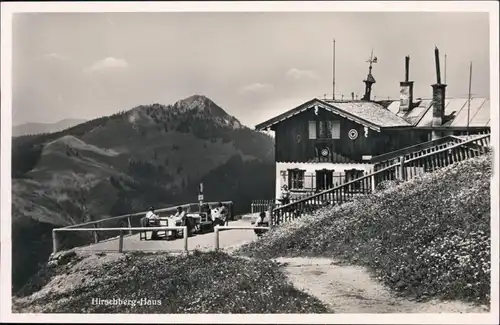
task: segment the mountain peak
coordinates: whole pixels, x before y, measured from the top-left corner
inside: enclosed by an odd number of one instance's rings
[[[182,99],[178,101],[174,104],[174,106],[181,107],[187,109],[192,109],[197,108],[201,110],[208,106],[212,106],[213,105],[217,106],[214,102],[207,97],[203,95],[194,94],[184,99]]]
[[[240,122],[234,117],[230,115],[214,102],[209,98],[203,95],[195,94],[183,99],[178,101],[172,106],[181,112],[191,111],[211,118],[219,124],[222,125],[228,126],[232,128],[241,128],[242,126]]]

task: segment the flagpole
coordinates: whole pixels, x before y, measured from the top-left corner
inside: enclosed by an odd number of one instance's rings
[[[334,101],[335,99],[335,39],[333,39],[333,59],[332,76],[333,80],[332,87],[332,97]]]
[[[468,102],[467,121],[467,138],[469,137],[469,133],[470,115],[470,111],[471,93],[471,89],[472,71],[472,62],[470,62],[469,76],[469,80],[468,97]]]
[[[447,56],[445,53],[444,60],[445,58],[444,67],[444,82],[446,85],[446,81],[447,65]]]

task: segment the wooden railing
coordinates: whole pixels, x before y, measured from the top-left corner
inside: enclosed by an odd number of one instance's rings
[[[252,200],[251,207],[251,213],[258,213],[268,211],[269,207],[272,206],[273,208],[277,208],[281,206],[282,205],[279,200],[275,199],[262,199],[258,200]],[[304,193],[301,193],[301,195],[298,195],[292,192],[290,197],[290,201],[291,203],[307,198],[316,193],[320,191],[308,191]]]
[[[95,243],[124,234],[125,236],[135,234],[139,232],[138,228],[141,227],[140,223],[140,219],[146,215],[147,211],[107,218],[68,226],[56,229],[58,236],[57,240],[58,244],[58,249],[69,249],[79,245],[88,245],[87,239],[91,242]],[[195,213],[200,211],[199,203],[189,203],[155,210],[155,214],[161,218],[168,217],[175,214],[177,207],[182,207],[186,213]],[[82,238],[78,244],[68,236],[74,236],[74,232],[65,230],[75,229],[85,228],[84,233],[91,233],[90,238]],[[228,208],[228,219],[234,218],[234,205],[232,201],[222,201],[221,203]],[[216,206],[219,202],[203,202],[203,204],[207,204],[212,208]],[[109,228],[117,228],[115,230]],[[118,228],[123,228],[121,231]],[[125,234],[123,229],[126,229]],[[53,234],[53,240],[55,238]]]
[[[390,165],[394,160],[399,158],[404,155],[406,159],[410,159],[419,155],[423,155],[446,147],[452,145],[463,142],[460,138],[452,136],[446,136],[438,139],[425,142],[415,145],[407,147],[394,151],[377,156],[374,157],[369,161],[375,164],[374,169],[375,171],[379,169]]]
[[[214,227],[215,234],[214,239],[215,239],[215,243],[214,247],[217,252],[220,248],[220,243],[219,245],[220,240],[220,236],[219,235],[221,230],[232,230],[236,229],[241,230],[270,230],[270,227],[258,226],[220,226],[218,225]]]
[[[413,156],[403,155],[396,159],[391,160],[392,164],[379,167],[380,169],[354,180],[289,204],[284,205],[272,210],[271,227],[297,218],[305,213],[309,213],[325,205],[338,205],[352,200],[353,198],[372,193],[381,182],[391,180],[399,179],[405,181],[415,177],[426,172],[431,172],[437,169],[486,153],[489,150],[490,134],[474,137],[473,139],[445,146],[438,145],[436,149],[431,150],[424,154],[417,154]]]
[[[164,231],[173,230],[183,230],[184,247],[184,251],[188,251],[188,232],[186,226],[177,226],[171,227],[166,226],[162,227],[151,227],[143,228],[145,227],[123,228],[99,228],[100,231],[119,231],[120,233],[118,240],[118,247],[117,249],[119,253],[123,252],[123,241],[126,231],[136,230],[137,231],[142,231],[146,230],[151,231],[158,230],[156,231],[166,230]],[[94,228],[69,228],[65,227],[67,228],[52,229],[53,247],[53,254],[56,254],[60,249],[60,239],[61,233],[68,232],[91,232],[95,231]]]
[[[251,213],[258,213],[266,211],[269,207],[271,205],[275,205],[273,206],[278,207],[280,206],[276,199],[261,199],[259,200],[253,200],[251,204]]]

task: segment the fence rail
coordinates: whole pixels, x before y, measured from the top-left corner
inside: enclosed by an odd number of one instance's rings
[[[62,246],[67,249],[77,246],[87,245],[90,241],[96,244],[103,240],[116,236],[122,236],[122,230],[126,231],[125,236],[134,234],[139,229],[140,223],[140,218],[146,215],[147,211],[133,213],[82,223],[54,229],[58,232],[65,232],[72,230],[82,229],[82,227],[87,227],[92,226],[92,228],[85,228],[85,232],[91,232],[93,236],[80,238],[75,242],[74,238],[63,238],[62,233],[57,234],[58,249]],[[155,213],[161,218],[167,217],[176,212],[177,207],[182,207],[187,213],[200,212],[200,208],[199,203],[192,203],[182,204],[170,207],[155,210]],[[232,201],[221,201],[223,205],[228,207],[228,219],[234,218],[234,205]],[[207,204],[212,208],[220,202],[203,202],[203,204]],[[150,230],[154,228],[149,227],[146,229]],[[53,241],[55,236],[53,232]]]
[[[139,231],[159,231],[166,230],[164,231],[175,230],[183,230],[184,250],[187,251],[188,249],[188,234],[186,226],[174,226],[172,227],[125,227],[121,228],[117,227],[109,228],[98,228],[99,231],[118,231],[120,232],[118,244],[118,252],[122,253],[123,249],[123,243],[124,235],[125,231],[130,231],[134,230]],[[58,228],[52,230],[53,244],[53,252],[54,254],[58,252],[60,247],[59,234],[62,232],[85,232],[96,231],[96,228]]]
[[[224,229],[229,230],[233,229],[254,230],[258,229],[265,230],[270,230],[270,227],[256,226],[216,226],[215,228],[214,226],[215,234],[215,250],[219,250],[220,246],[219,241],[219,231]]]
[[[445,137],[421,143],[390,152],[380,155],[374,157],[369,161],[377,165],[382,164],[392,160],[392,159],[401,157],[403,155],[416,154],[416,153],[432,149],[434,149],[438,146],[442,145],[446,145],[450,143],[454,144],[459,143],[464,141],[458,137],[452,136],[447,136]]]
[[[426,172],[431,172],[439,168],[486,153],[489,149],[490,139],[490,135],[487,134],[453,144],[440,144],[428,152],[419,152],[414,155],[412,153],[403,155],[396,159],[386,162],[380,166],[378,170],[346,183],[321,192],[300,200],[282,206],[272,211],[271,223],[272,227],[299,217],[305,213],[311,212],[325,205],[331,205],[342,204],[360,196],[372,193],[381,182],[391,180],[399,179],[405,181],[415,177]],[[358,193],[352,191],[352,187],[358,189]]]

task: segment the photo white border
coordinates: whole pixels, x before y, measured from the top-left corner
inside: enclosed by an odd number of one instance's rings
[[[1,186],[1,212],[0,225],[1,235],[0,302],[0,321],[5,322],[42,322],[65,323],[73,322],[126,323],[159,323],[163,322],[178,323],[194,322],[199,323],[305,323],[318,324],[330,323],[373,324],[417,324],[497,324],[499,315],[499,290],[498,286],[499,250],[498,231],[499,227],[498,208],[498,162],[499,52],[499,5],[497,1],[398,1],[308,2],[304,1],[298,2],[206,2],[27,2],[1,3],[1,94]],[[491,223],[492,243],[491,278],[492,282],[491,305],[490,313],[480,314],[327,314],[323,315],[301,314],[231,315],[227,314],[215,315],[181,315],[87,314],[12,314],[11,309],[11,152],[12,115],[11,104],[12,14],[26,12],[173,12],[189,11],[208,12],[239,12],[281,11],[298,12],[308,11],[367,12],[424,11],[431,12],[489,12],[490,22],[490,70],[491,140],[494,151],[494,171],[491,186],[492,218]]]

